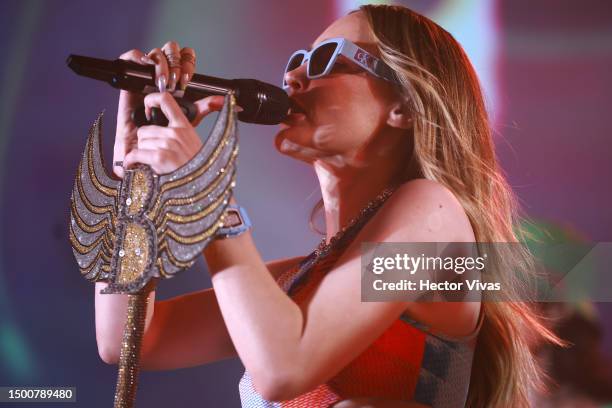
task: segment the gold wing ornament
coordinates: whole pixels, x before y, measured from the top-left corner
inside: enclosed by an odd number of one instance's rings
[[[122,181],[107,174],[101,149],[102,113],[93,123],[77,173],[71,199],[70,241],[82,276],[91,281],[108,281],[109,285],[102,293],[138,293],[152,278],[169,278],[191,266],[222,225],[222,216],[231,196],[235,181],[238,144],[234,94],[229,94],[210,134],[195,157],[182,167],[171,173],[156,175],[149,166],[141,165],[126,171]]]

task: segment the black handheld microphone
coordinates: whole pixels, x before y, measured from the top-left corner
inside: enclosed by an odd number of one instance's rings
[[[238,113],[238,119],[244,122],[260,124],[277,124],[286,118],[290,105],[288,95],[279,87],[260,81],[252,79],[239,79],[229,80],[195,73],[184,91],[176,91],[175,94],[186,100],[193,102],[204,97],[212,95],[225,95],[232,91],[235,93],[237,104],[245,110]],[[155,82],[155,71],[153,66],[139,64],[119,59],[113,60],[107,60],[71,54],[67,59],[67,64],[73,71],[79,75],[106,82],[116,88],[143,93],[153,92],[157,90]]]

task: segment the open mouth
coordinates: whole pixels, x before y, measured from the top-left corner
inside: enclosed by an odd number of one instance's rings
[[[306,112],[294,99],[290,99],[290,102],[289,115],[294,114],[306,114]]]

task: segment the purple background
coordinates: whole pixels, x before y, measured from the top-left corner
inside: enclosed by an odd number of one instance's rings
[[[310,43],[333,19],[337,9],[332,1],[272,1],[176,2],[162,1],[101,2],[72,0],[57,2],[3,1],[0,5],[0,34],[4,44],[0,72],[0,386],[37,385],[76,386],[78,403],[66,406],[107,407],[112,404],[117,368],[104,364],[97,355],[94,326],[93,285],[79,276],[67,236],[69,198],[75,172],[90,124],[101,110],[107,109],[104,123],[107,157],[110,161],[117,91],[108,86],[78,77],[64,66],[69,53],[112,58],[133,47],[147,51],[171,38],[198,50],[200,72],[227,77],[252,77],[278,84],[289,53]],[[610,114],[612,82],[612,8],[605,2],[592,0],[577,2],[510,0],[493,2],[498,33],[497,80],[499,109],[496,124],[498,153],[509,180],[529,215],[571,230],[592,241],[612,241],[611,136]],[[252,217],[256,242],[265,260],[309,253],[320,238],[308,228],[308,213],[319,197],[317,181],[309,167],[279,155],[273,146],[274,127],[240,124],[241,142],[237,196]],[[237,358],[191,369],[141,373],[138,406],[239,406],[237,383],[244,369]],[[191,270],[159,285],[159,299],[208,287],[210,283],[203,260]],[[612,349],[612,309],[609,304],[597,305],[606,328],[607,349]],[[415,9],[431,16],[444,1],[421,1]]]

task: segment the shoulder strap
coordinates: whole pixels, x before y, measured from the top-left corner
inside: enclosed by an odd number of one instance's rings
[[[295,278],[289,287],[287,293],[291,296],[297,289],[303,285],[315,269],[319,275],[329,272],[337,260],[363,227],[380,208],[382,204],[393,194],[389,194],[385,199],[380,201],[372,210],[370,213],[348,228],[345,232],[334,244],[330,251],[322,255],[318,255],[316,250],[310,253],[300,264],[300,270],[296,273]]]

